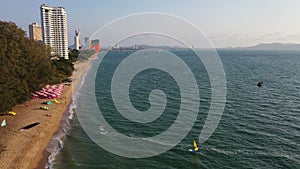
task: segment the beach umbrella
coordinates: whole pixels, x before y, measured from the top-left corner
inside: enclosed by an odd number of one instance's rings
[[[38,97],[39,96],[33,93],[31,93],[31,98],[34,99]]]

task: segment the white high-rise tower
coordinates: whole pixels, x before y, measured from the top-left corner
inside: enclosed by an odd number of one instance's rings
[[[80,30],[75,30],[75,35],[74,39],[75,49],[79,50],[81,46],[80,34]]]
[[[43,42],[51,47],[54,53],[58,54],[66,59],[68,59],[68,44],[67,23],[67,15],[65,9],[62,7],[53,7],[42,4],[40,8],[41,14],[42,32]]]

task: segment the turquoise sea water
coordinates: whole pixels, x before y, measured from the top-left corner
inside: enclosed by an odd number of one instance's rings
[[[200,146],[201,155],[194,155],[187,151],[192,147],[193,140],[197,139],[205,120],[210,104],[210,97],[211,91],[208,76],[205,69],[200,60],[189,51],[172,51],[181,58],[190,68],[194,74],[197,81],[201,97],[198,118],[189,134],[174,148],[160,155],[148,158],[134,159],[118,156],[108,152],[96,145],[86,134],[81,127],[76,115],[64,125],[64,132],[66,136],[62,138],[63,142],[58,148],[59,152],[51,163],[51,168],[57,169],[122,168],[164,168],[168,169],[183,168],[300,168],[300,162],[300,51],[238,51],[224,50],[218,51],[223,64],[226,75],[227,87],[227,96],[225,109],[218,127],[210,139]],[[106,120],[115,130],[128,136],[137,137],[150,137],[165,131],[176,119],[180,105],[180,89],[174,80],[167,73],[157,70],[150,70],[144,71],[134,78],[131,84],[130,93],[132,103],[138,110],[145,110],[149,108],[148,96],[150,91],[154,89],[160,89],[164,91],[168,99],[166,108],[162,116],[150,124],[139,124],[131,122],[124,118],[118,113],[111,100],[110,93],[110,84],[113,72],[120,62],[131,53],[125,52],[113,52],[107,54],[99,68],[92,65],[91,69],[98,69],[95,86],[98,104]],[[264,86],[260,88],[256,86],[258,81],[264,81]],[[90,91],[78,91],[83,93]]]

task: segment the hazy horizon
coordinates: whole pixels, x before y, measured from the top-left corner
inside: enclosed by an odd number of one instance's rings
[[[300,5],[300,1],[294,0],[289,1],[271,0],[260,1],[256,0],[236,1],[232,0],[226,1],[216,1],[212,2],[204,1],[192,1],[188,2],[178,1],[165,1],[161,2],[156,0],[149,2],[144,2],[133,0],[124,2],[94,1],[90,2],[52,1],[47,0],[39,1],[30,1],[12,0],[3,2],[0,8],[1,20],[6,21],[12,21],[28,33],[28,25],[34,22],[40,23],[40,5],[45,4],[52,6],[62,6],[67,10],[68,24],[68,33],[69,45],[73,44],[74,33],[75,29],[81,30],[82,35],[82,39],[91,35],[101,27],[113,20],[125,16],[135,13],[146,12],[158,12],[167,13],[184,19],[190,22],[200,29],[210,40],[216,48],[235,47],[242,47],[253,46],[262,43],[300,43],[300,23],[298,20],[300,17],[300,12],[298,8]],[[191,36],[191,42],[193,37]]]

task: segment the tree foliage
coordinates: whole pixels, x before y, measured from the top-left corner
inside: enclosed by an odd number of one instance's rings
[[[60,60],[51,60],[51,49],[44,44],[39,42],[36,42],[25,37],[25,31],[17,27],[15,23],[11,22],[6,22],[0,21],[0,93],[0,114],[11,109],[15,105],[23,102],[28,99],[31,93],[40,89],[46,84],[57,83],[61,82],[69,76],[71,75],[74,68],[73,65],[72,60],[58,59]]]
[[[24,101],[29,97],[31,92],[37,90],[45,84],[50,82],[50,78],[53,74],[52,67],[50,60],[50,54],[49,49],[44,44],[36,42],[25,37],[25,32],[21,29],[16,26],[13,22],[4,22],[0,21],[0,70],[1,74],[0,79],[0,89],[1,93],[0,100],[0,112],[6,111],[15,105]]]
[[[60,83],[64,81],[67,77],[71,76],[74,69],[74,66],[71,60],[69,59],[67,60],[63,58],[58,58],[60,59],[54,59],[52,60],[52,64],[54,68],[53,71],[55,75],[55,76],[52,77],[52,82],[55,83]]]

